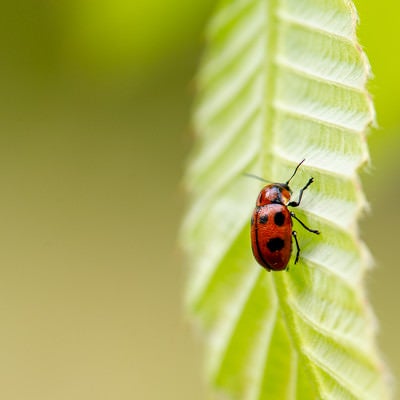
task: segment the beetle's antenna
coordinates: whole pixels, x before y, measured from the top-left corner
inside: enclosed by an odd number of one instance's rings
[[[296,167],[292,175],[286,183],[286,185],[288,185],[290,181],[295,175],[297,171],[300,166],[305,160],[304,158]]]
[[[263,182],[270,183],[272,183],[272,181],[270,181],[256,175],[248,173],[244,173],[243,175],[249,177],[254,178]]]

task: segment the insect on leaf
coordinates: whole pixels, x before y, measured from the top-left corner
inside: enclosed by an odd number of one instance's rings
[[[195,147],[185,180],[190,194],[190,206],[182,231],[182,242],[188,257],[189,275],[186,294],[188,308],[205,334],[207,343],[206,372],[214,392],[236,399],[339,399],[384,400],[390,397],[385,370],[375,345],[375,321],[366,297],[362,279],[371,260],[358,234],[357,219],[365,204],[358,176],[358,169],[369,160],[364,134],[374,119],[374,110],[366,86],[370,66],[355,36],[357,16],[351,0],[233,0],[220,3],[207,31],[207,47],[198,78],[198,93],[194,116],[196,134]],[[312,177],[315,181],[304,193],[302,203],[296,213],[307,225],[322,232],[319,236],[309,233],[293,220],[301,249],[300,261],[294,266],[294,254],[289,262],[290,272],[268,272],[257,264],[252,256],[250,242],[250,218],[257,195],[263,184],[243,175],[248,172],[276,182],[286,181],[302,158],[306,160],[290,183],[296,200],[300,188]]]

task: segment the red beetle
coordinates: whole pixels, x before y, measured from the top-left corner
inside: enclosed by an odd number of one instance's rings
[[[292,192],[289,186],[289,182],[295,175],[298,169],[305,160],[304,158],[297,166],[292,175],[286,183],[271,183],[267,185],[261,190],[256,202],[256,206],[251,221],[251,239],[253,255],[259,264],[268,270],[280,271],[286,269],[291,255],[292,247],[292,235],[295,241],[297,250],[295,261],[295,265],[298,261],[300,253],[300,249],[296,234],[296,231],[292,230],[292,218],[296,219],[305,229],[319,235],[319,231],[310,229],[300,220],[296,216],[293,212],[289,211],[288,207],[296,207],[300,205],[303,193],[313,182],[313,178],[310,178],[306,185],[300,191],[298,201],[290,201]],[[250,174],[246,174],[262,180],[265,180]]]

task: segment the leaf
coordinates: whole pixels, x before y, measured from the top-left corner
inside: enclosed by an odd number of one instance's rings
[[[198,95],[195,115],[196,145],[186,178],[192,202],[182,230],[182,239],[190,267],[186,303],[207,337],[207,374],[214,388],[237,399],[386,399],[390,397],[385,370],[375,345],[375,321],[367,301],[363,281],[364,274],[370,263],[369,254],[359,237],[357,219],[365,205],[357,170],[369,160],[364,134],[374,118],[373,105],[365,86],[369,73],[368,62],[355,37],[357,14],[350,0],[234,0],[221,2],[207,32],[208,46],[198,78]],[[289,272],[268,272],[256,264],[251,253],[249,233],[249,220],[261,184],[242,175],[247,171],[277,182],[287,181],[297,163],[305,157],[305,162],[291,183],[295,195],[311,175],[316,180],[305,193],[298,214],[308,225],[323,232],[319,238],[296,226],[302,251],[299,264],[294,265],[291,259]]]

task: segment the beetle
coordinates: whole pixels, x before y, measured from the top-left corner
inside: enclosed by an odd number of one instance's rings
[[[284,183],[271,183],[263,187],[258,196],[253,214],[251,220],[251,239],[252,251],[255,258],[260,265],[269,271],[276,271],[289,270],[288,265],[292,250],[292,236],[294,239],[297,250],[294,265],[299,261],[300,249],[296,231],[292,229],[293,219],[297,221],[307,230],[315,234],[321,234],[318,230],[309,229],[288,207],[297,207],[300,205],[303,193],[315,180],[311,177],[306,184],[300,191],[298,201],[290,201],[292,193],[289,183],[305,160],[304,158],[296,167],[291,177]],[[245,174],[267,182],[269,182],[252,174]]]

